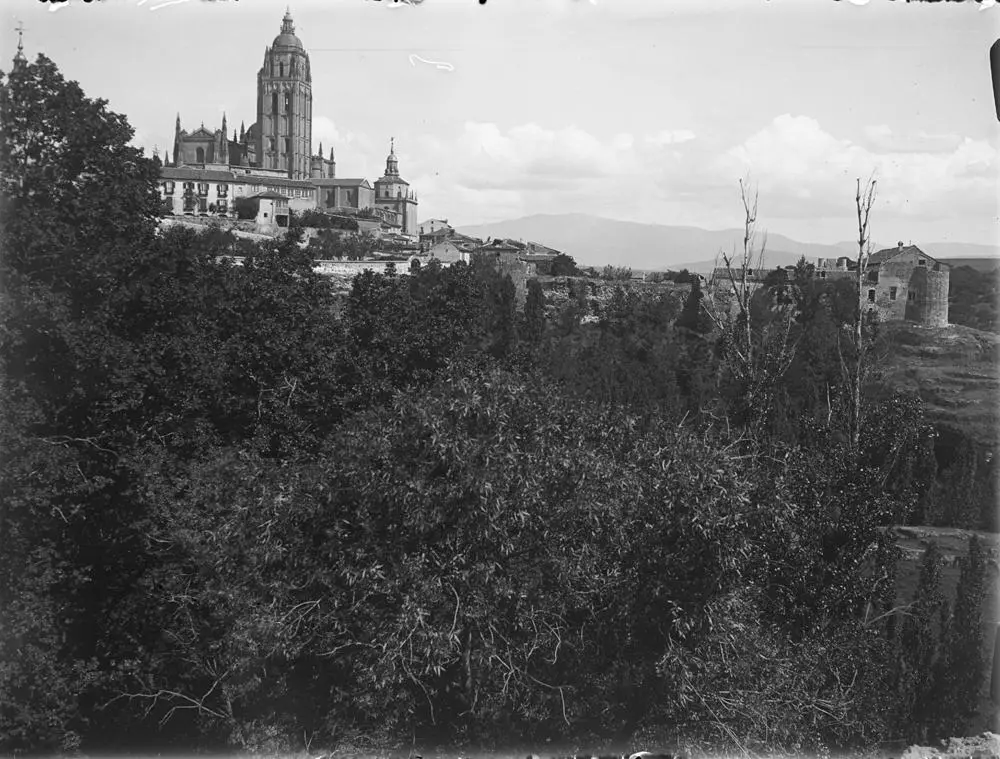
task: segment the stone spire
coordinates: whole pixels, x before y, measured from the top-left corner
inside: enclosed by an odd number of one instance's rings
[[[224,111],[222,119],[221,132],[219,143],[219,154],[216,158],[216,162],[224,164],[229,164],[229,153],[228,149],[229,145],[228,140],[228,133],[226,115]]]
[[[23,32],[24,30],[23,23],[19,22],[16,28],[19,37],[18,41],[17,50],[13,59],[13,68],[19,68],[27,64],[27,60],[23,53]]]
[[[390,141],[390,153],[386,160],[386,166],[385,175],[388,177],[397,176],[399,175],[397,158],[394,152],[394,136]]]
[[[182,132],[180,115],[178,111],[176,118],[175,125],[175,137],[173,151],[173,165],[178,166],[182,164],[181,137]]]

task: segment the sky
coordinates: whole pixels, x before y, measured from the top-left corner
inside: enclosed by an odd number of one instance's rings
[[[1000,134],[989,69],[989,47],[1000,35],[1000,2],[910,3],[879,0],[486,0],[291,0],[295,29],[312,59],[314,147],[335,148],[338,176],[376,179],[383,173],[390,137],[394,137],[401,174],[419,194],[419,219],[446,218],[456,227],[543,213],[583,213],[630,221],[720,229],[743,225],[738,179],[745,176],[759,194],[758,225],[804,242],[833,243],[856,238],[855,182],[875,175],[878,190],[871,226],[876,240],[945,241],[1000,245]],[[171,149],[176,114],[186,129],[219,127],[225,112],[230,129],[255,120],[256,78],[265,50],[279,31],[286,4],[270,0],[70,0],[61,4],[7,3],[0,10],[0,68],[7,70],[17,44],[16,24],[23,24],[25,55],[46,54],[91,97],[103,97],[135,127],[135,144],[161,153]]]

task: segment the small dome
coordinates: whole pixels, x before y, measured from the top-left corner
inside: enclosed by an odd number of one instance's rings
[[[275,38],[272,44],[273,48],[281,47],[302,50],[304,49],[302,42],[295,34],[294,24],[289,10],[287,10],[283,19],[281,31]]]

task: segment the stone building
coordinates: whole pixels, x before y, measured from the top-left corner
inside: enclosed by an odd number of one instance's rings
[[[376,206],[393,210],[398,216],[402,234],[410,236],[418,234],[417,225],[417,201],[416,194],[410,190],[408,182],[401,178],[398,167],[398,161],[394,151],[394,140],[391,140],[390,153],[387,157],[385,174],[375,182],[375,202]]]
[[[265,51],[263,64],[257,75],[257,103],[254,139],[257,162],[261,167],[286,171],[289,179],[305,179],[310,177],[312,172],[311,140],[312,136],[312,82],[309,57],[295,31],[290,11],[286,11],[280,32]]]
[[[469,259],[472,264],[488,265],[493,267],[503,276],[510,276],[515,288],[517,307],[521,310],[525,305],[528,280],[537,277],[536,265],[526,260],[526,245],[512,240],[496,239],[476,248],[471,254]]]
[[[927,254],[914,245],[905,245],[900,241],[895,248],[879,250],[870,256],[865,274],[862,308],[869,314],[877,314],[882,321],[903,320],[939,327],[948,325],[948,298],[950,274],[949,266]],[[837,259],[819,259],[815,273],[822,278],[854,277],[858,266],[845,256]]]
[[[173,213],[232,215],[234,198],[270,192],[284,195],[292,212],[310,209],[351,213],[379,221],[385,231],[415,238],[417,234],[417,195],[400,175],[393,141],[383,176],[372,185],[365,179],[337,178],[333,147],[326,158],[321,143],[317,154],[312,154],[312,80],[309,56],[296,32],[290,11],[286,11],[279,33],[265,50],[263,63],[257,74],[256,121],[247,128],[244,123],[229,138],[226,114],[222,117],[220,129],[211,130],[202,125],[190,133],[181,128],[181,114],[177,115],[172,159],[168,156],[161,171],[160,193]]]
[[[318,191],[317,204],[317,209],[331,211],[345,209],[352,209],[359,210],[370,209],[374,207],[374,190],[366,178],[323,178],[312,180]]]
[[[230,216],[235,214],[234,202],[241,197],[254,197],[264,193],[279,193],[285,197],[292,211],[302,211],[316,206],[316,187],[306,180],[290,180],[279,172],[270,175],[253,172],[247,169],[222,165],[206,165],[202,166],[164,166],[160,172],[160,193],[170,212],[177,215],[205,215]]]
[[[948,319],[949,266],[925,253],[916,246],[898,242],[897,247],[879,250],[871,255],[866,268],[861,306],[865,313],[878,316],[881,321],[910,321],[930,326],[947,326]],[[815,270],[816,276],[822,279],[855,279],[857,270],[856,260],[843,255],[838,258],[819,258]],[[734,286],[727,268],[719,267],[714,270],[709,287],[710,294],[725,297],[732,294]],[[763,286],[771,273],[767,268],[748,271],[746,286],[751,292]],[[794,277],[794,267],[786,267],[785,272]],[[734,273],[738,280],[741,275],[740,269],[734,267]]]

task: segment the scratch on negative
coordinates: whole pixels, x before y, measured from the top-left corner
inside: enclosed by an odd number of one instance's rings
[[[153,11],[166,7],[184,2],[188,2],[188,0],[166,0],[166,1],[150,7],[150,10]]]
[[[447,71],[454,71],[454,66],[448,62],[439,62],[427,60],[415,54],[409,54],[409,60],[411,65],[415,66],[417,61],[427,64],[434,65],[436,68]]]

